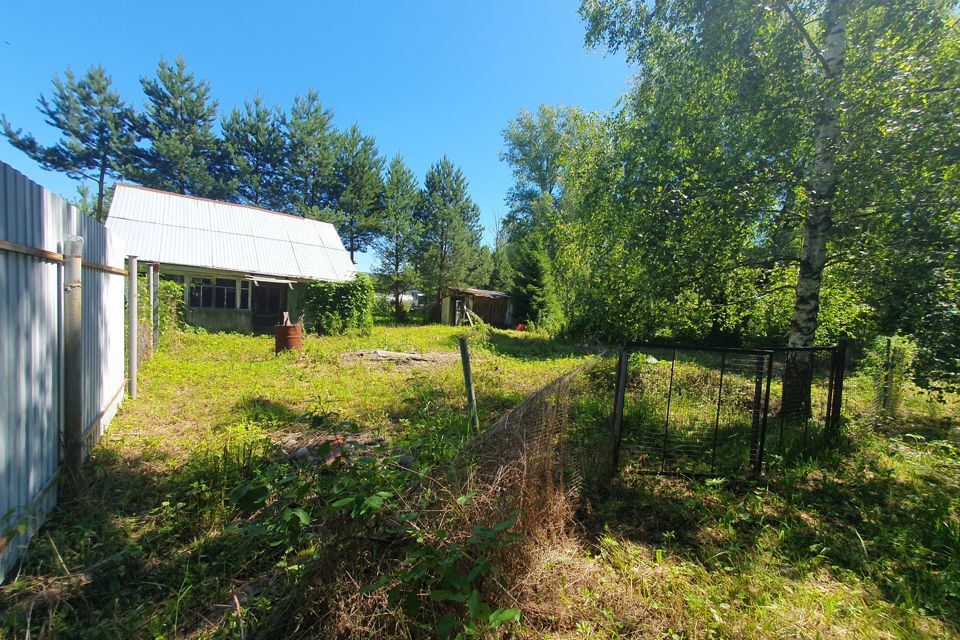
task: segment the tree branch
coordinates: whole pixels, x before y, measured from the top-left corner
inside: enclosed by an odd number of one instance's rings
[[[791,8],[785,0],[778,0],[778,4],[781,6],[788,16],[791,22],[797,29],[816,57],[818,61],[823,68],[827,78],[832,77],[832,72],[828,63],[821,51],[819,47],[817,47],[805,26]]]

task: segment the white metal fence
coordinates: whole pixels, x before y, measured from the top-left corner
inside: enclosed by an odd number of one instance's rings
[[[0,583],[21,554],[28,541],[57,501],[57,479],[63,458],[64,412],[64,289],[63,244],[69,235],[84,237],[82,279],[82,370],[80,374],[84,456],[106,429],[124,394],[124,256],[121,242],[102,225],[87,217],[61,198],[49,192],[0,161]]]

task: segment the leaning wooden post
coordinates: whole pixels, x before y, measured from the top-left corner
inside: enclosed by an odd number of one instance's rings
[[[472,375],[469,350],[466,338],[460,336],[459,344],[462,362],[467,398],[468,419],[472,421],[473,430],[479,431],[480,427]]]
[[[138,311],[137,306],[138,262],[136,256],[129,256],[127,269],[128,273],[128,355],[128,394],[131,399],[136,399],[137,395],[138,347]]]
[[[79,236],[71,236],[64,242],[64,305],[63,328],[64,360],[64,459],[65,469],[70,479],[74,480],[78,477],[83,457],[83,392],[82,297],[82,259],[84,240]]]

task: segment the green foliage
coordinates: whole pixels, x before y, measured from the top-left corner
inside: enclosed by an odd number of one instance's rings
[[[401,295],[415,285],[417,277],[412,263],[416,245],[420,232],[420,224],[416,216],[420,203],[421,196],[415,177],[398,154],[390,163],[384,192],[384,219],[381,238],[374,244],[380,261],[377,272],[384,282],[385,288],[393,297],[393,311],[395,319],[399,321],[405,317],[405,311],[400,300]]]
[[[253,100],[245,103],[243,112],[235,108],[222,122],[223,141],[230,161],[229,170],[233,177],[237,196],[241,202],[268,209],[283,209],[287,206],[283,179],[286,172],[286,145],[282,129],[281,116],[278,109],[264,106],[258,94]]]
[[[910,337],[897,335],[893,336],[877,336],[866,352],[859,371],[871,380],[874,392],[874,404],[877,411],[888,416],[894,416],[899,413],[905,396],[912,381],[917,351],[916,342]]]
[[[210,97],[211,88],[208,82],[197,78],[188,69],[182,56],[178,56],[173,65],[161,59],[154,78],[141,78],[141,84],[146,98],[144,114],[139,118],[137,127],[138,135],[149,144],[146,148],[139,149],[124,174],[146,186],[185,194],[215,198],[229,197],[235,192],[228,173],[224,169],[227,159],[214,129],[217,113],[217,102]]]
[[[337,136],[332,176],[328,189],[327,203],[329,208],[319,213],[318,217],[334,224],[342,237],[353,261],[356,252],[364,252],[380,233],[382,225],[382,199],[384,186],[381,174],[385,162],[377,150],[375,139],[362,133],[354,124],[350,129]]]
[[[184,307],[184,290],[183,285],[173,281],[161,279],[157,293],[158,306],[156,315],[158,324],[159,335],[162,340],[174,331],[181,329],[185,326],[183,317]],[[151,326],[149,290],[146,275],[140,275],[137,282],[138,302],[138,316],[142,331],[148,331]]]
[[[415,263],[427,290],[437,293],[438,298],[443,288],[451,285],[484,286],[492,268],[492,261],[481,255],[479,209],[469,196],[467,181],[462,172],[450,159],[444,157],[441,161],[431,166],[425,177],[421,209],[418,213],[418,220],[422,229],[421,239],[416,249]]]
[[[286,138],[287,155],[284,181],[290,206],[283,208],[313,218],[318,218],[322,210],[329,205],[329,190],[332,183],[337,141],[336,131],[332,123],[333,115],[331,110],[324,108],[317,93],[310,90],[306,95],[296,97],[288,115],[283,118],[283,127]]]
[[[345,282],[314,282],[308,288],[304,297],[304,315],[306,323],[313,324],[316,331],[322,335],[330,335],[341,334],[353,329],[368,331],[373,324],[373,308],[375,295],[372,282],[369,277],[359,273],[355,279]]]
[[[11,143],[46,169],[62,172],[74,179],[93,181],[97,186],[96,198],[90,211],[91,216],[102,222],[107,217],[104,202],[108,181],[119,177],[123,164],[134,149],[134,111],[122,101],[118,93],[112,89],[112,80],[103,67],[93,66],[79,79],[69,69],[65,74],[65,80],[53,77],[54,92],[50,100],[41,95],[38,109],[45,116],[47,123],[59,131],[61,138],[54,146],[43,146],[33,136],[13,127],[5,117],[1,117],[4,134]]]

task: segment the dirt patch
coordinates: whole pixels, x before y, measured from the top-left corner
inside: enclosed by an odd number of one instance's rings
[[[381,363],[392,363],[403,366],[422,366],[434,364],[448,364],[459,360],[459,352],[443,352],[411,353],[382,350],[368,350],[343,354],[342,359],[346,361],[361,361]]]

